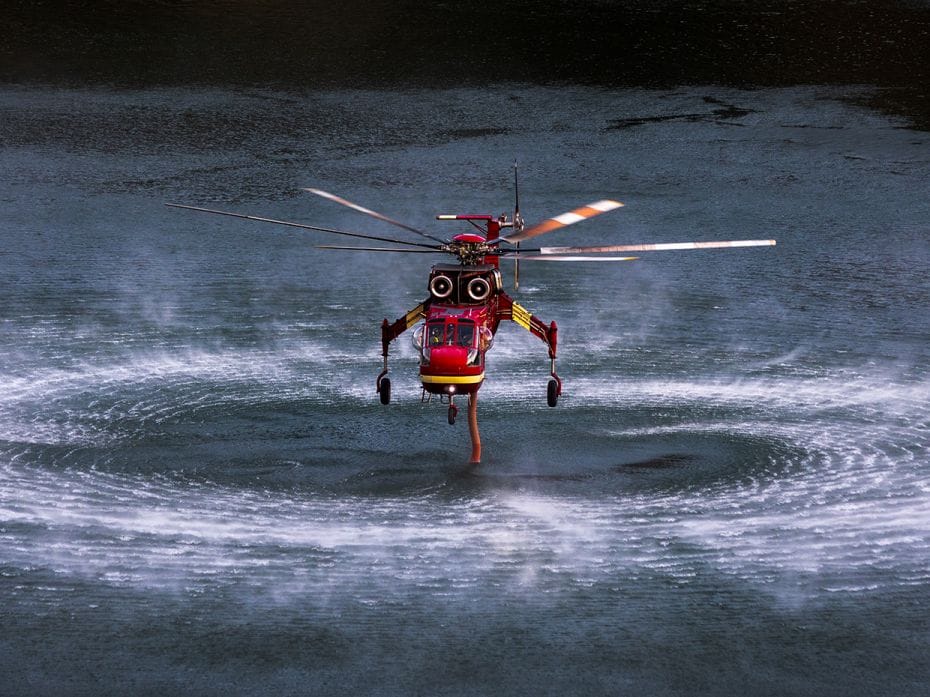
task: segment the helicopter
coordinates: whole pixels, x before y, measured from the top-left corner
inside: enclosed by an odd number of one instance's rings
[[[776,240],[762,239],[696,242],[520,248],[520,243],[623,207],[624,203],[611,199],[598,200],[527,227],[519,210],[519,187],[515,165],[513,214],[436,214],[437,222],[464,221],[475,229],[445,239],[321,189],[307,187],[305,191],[401,229],[427,241],[412,241],[169,202],[167,206],[396,245],[390,247],[315,245],[318,249],[352,251],[452,255],[456,262],[433,264],[428,277],[428,297],[392,323],[386,317],[381,325],[382,367],[374,385],[382,405],[392,401],[388,362],[390,344],[403,333],[417,326],[410,337],[419,357],[419,378],[422,385],[421,402],[429,402],[435,396],[447,407],[448,424],[455,425],[458,411],[455,398],[467,398],[473,464],[481,461],[481,445],[477,422],[477,396],[485,378],[485,354],[491,349],[501,321],[511,321],[540,339],[546,346],[550,366],[545,398],[549,407],[555,407],[564,387],[556,371],[558,328],[554,320],[548,324],[518,303],[505,291],[500,266],[501,259],[514,260],[514,288],[519,289],[519,262],[618,262],[635,260],[639,257],[622,255],[635,252],[773,246]]]

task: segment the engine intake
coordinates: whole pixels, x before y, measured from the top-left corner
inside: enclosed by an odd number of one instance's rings
[[[432,296],[437,299],[446,299],[451,295],[455,287],[454,281],[444,274],[437,274],[429,281],[429,289]]]
[[[430,274],[429,287],[431,298],[444,304],[467,305],[484,303],[494,294],[502,290],[502,282],[499,270],[491,265],[467,266],[442,264],[434,266]]]

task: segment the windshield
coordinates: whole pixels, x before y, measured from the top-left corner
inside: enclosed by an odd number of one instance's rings
[[[435,347],[444,345],[471,348],[475,346],[476,326],[474,320],[460,319],[456,322],[447,319],[443,321],[430,322],[427,326],[426,333],[426,347]]]
[[[457,345],[464,347],[470,348],[474,346],[475,330],[475,323],[469,320],[460,320],[458,326],[458,331],[456,341]]]

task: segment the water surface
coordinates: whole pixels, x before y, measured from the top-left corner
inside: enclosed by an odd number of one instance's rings
[[[927,656],[930,523],[927,233],[930,139],[905,121],[860,107],[872,87],[630,89],[509,84],[487,89],[320,90],[170,87],[130,89],[7,86],[0,90],[0,385],[0,692],[7,694],[193,693],[520,694],[922,694],[930,674]],[[322,236],[165,208],[170,200],[377,234],[405,234],[300,191],[315,185],[446,237],[460,230],[432,220],[438,212],[510,212],[512,160],[521,165],[521,210],[530,222],[609,196],[627,207],[550,236],[552,245],[777,237],[776,248],[653,254],[619,265],[525,264],[515,298],[546,321],[558,321],[564,396],[555,410],[545,405],[546,347],[514,325],[501,327],[479,403],[486,462],[471,468],[466,424],[447,426],[443,406],[420,403],[414,351],[404,336],[392,348],[393,404],[378,405],[373,383],[380,368],[379,322],[400,316],[425,297],[429,259],[316,250]]]

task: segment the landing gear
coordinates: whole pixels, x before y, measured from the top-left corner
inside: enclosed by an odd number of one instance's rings
[[[547,402],[549,407],[555,407],[557,404],[559,393],[559,383],[554,379],[549,379],[547,386]]]
[[[391,395],[391,382],[389,378],[385,377],[380,380],[378,387],[378,391],[381,404],[386,405],[390,403]]]
[[[450,401],[448,412],[448,421],[449,425],[454,425],[456,419],[458,408]]]
[[[550,354],[550,374],[551,378],[548,382],[547,387],[547,403],[549,407],[555,407],[562,390],[562,384],[561,380],[555,371],[555,358],[553,354]]]
[[[391,381],[386,376],[388,372],[387,361],[387,356],[385,352],[384,359],[384,367],[377,377],[376,382],[376,390],[379,395],[381,403],[385,405],[390,404],[391,392]]]

